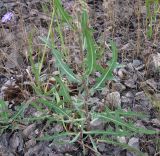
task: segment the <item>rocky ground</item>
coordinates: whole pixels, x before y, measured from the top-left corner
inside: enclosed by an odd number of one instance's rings
[[[156,69],[160,68],[160,36],[158,32],[154,32],[154,38],[148,41],[146,34],[146,10],[144,2],[138,3],[138,1],[124,0],[88,0],[89,11],[91,18],[91,24],[95,30],[94,35],[96,42],[106,45],[109,39],[113,38],[117,45],[119,56],[118,62],[124,65],[124,66],[115,70],[114,73],[116,80],[108,83],[99,97],[90,97],[89,101],[91,102],[94,109],[98,106],[103,105],[104,101],[108,101],[108,103],[112,108],[121,107],[125,110],[131,109],[136,112],[142,112],[148,115],[148,118],[136,120],[135,125],[146,128],[151,128],[157,131],[160,131],[160,117],[159,113],[160,103],[160,72]],[[41,2],[49,6],[48,0],[32,0],[20,1],[14,0],[11,1],[5,0],[0,1],[0,18],[8,11],[13,11],[14,17],[11,21],[4,23],[0,22],[0,73],[0,98],[8,102],[8,107],[11,114],[15,111],[18,104],[25,101],[26,102],[32,101],[35,97],[32,93],[33,91],[31,87],[30,78],[28,74],[31,67],[27,59],[29,47],[27,41],[27,35],[33,30],[34,35],[33,40],[34,49],[42,48],[37,36],[46,36],[48,29],[48,23],[51,17],[42,12]],[[67,143],[62,145],[47,141],[36,141],[34,138],[45,133],[51,134],[57,132],[61,132],[65,129],[60,125],[56,123],[48,126],[45,120],[30,124],[18,123],[12,123],[9,125],[0,125],[1,129],[0,144],[0,156],[45,156],[82,155],[82,147],[78,144],[67,144],[68,138],[62,139]],[[142,135],[129,138],[120,138],[120,141],[126,143],[131,146],[136,148],[141,151],[147,156],[156,156],[160,155],[160,141],[156,135]],[[98,143],[98,151],[104,156],[135,156],[135,154],[127,151],[122,148],[103,143]],[[63,5],[73,16],[78,9],[78,4],[73,0],[63,0]],[[41,113],[29,107],[25,113],[26,116],[31,114],[37,116]],[[112,55],[107,49],[104,53],[104,64]],[[91,125],[93,128],[100,127],[104,130],[104,126],[100,121]],[[72,39],[72,35],[66,32],[68,39],[68,44],[71,45]],[[73,45],[69,47],[72,52],[75,47]],[[48,62],[52,62],[52,58],[48,57]],[[96,155],[90,152],[86,155]],[[72,53],[74,59],[76,55]],[[36,59],[36,50],[34,56]],[[158,31],[160,27],[157,26]],[[74,61],[70,63],[74,64]],[[54,70],[49,72],[54,72]],[[43,73],[47,75],[48,73]]]

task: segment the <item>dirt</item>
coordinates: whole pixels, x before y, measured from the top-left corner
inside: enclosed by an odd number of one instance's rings
[[[109,82],[98,97],[92,97],[89,99],[91,110],[96,110],[104,106],[104,101],[108,101],[109,107],[117,108],[119,106],[125,110],[131,109],[133,111],[147,114],[150,117],[143,119],[137,119],[134,124],[144,128],[151,128],[157,131],[160,131],[160,117],[159,113],[160,101],[160,72],[156,70],[160,65],[160,37],[159,33],[155,31],[152,39],[147,39],[146,32],[146,10],[144,1],[128,0],[88,0],[88,7],[91,25],[94,29],[94,38],[99,45],[104,47],[104,53],[101,62],[104,65],[111,57],[111,53],[107,47],[110,39],[115,40],[118,50],[118,62],[125,66],[117,69],[113,72],[117,80]],[[32,80],[35,78],[31,75],[31,66],[28,59],[29,51],[28,37],[32,31],[33,37],[33,58],[36,63],[37,59],[37,52],[43,49],[39,36],[47,36],[49,25],[51,18],[49,14],[42,12],[42,3],[51,10],[48,0],[41,1],[39,0],[27,0],[11,1],[3,0],[0,4],[0,18],[8,11],[13,12],[14,16],[11,21],[4,23],[0,22],[0,37],[1,41],[0,46],[0,98],[5,100],[8,104],[9,112],[13,114],[23,101],[26,104],[37,98],[32,89]],[[0,127],[7,127],[1,134],[0,139],[0,155],[5,156],[34,156],[61,156],[74,155],[79,156],[83,155],[82,147],[80,143],[70,144],[66,143],[72,139],[64,136],[65,144],[59,144],[49,141],[36,141],[34,138],[43,134],[51,134],[64,131],[64,127],[56,123],[49,125],[46,120],[33,123],[10,123],[10,125],[0,125]],[[140,135],[131,137],[119,138],[119,140],[139,150],[149,156],[156,156],[160,155],[160,149],[158,136],[154,135]],[[72,57],[66,61],[76,69],[80,60],[77,56],[79,49],[77,45],[77,40],[72,33],[66,30],[65,34],[67,47]],[[128,151],[124,148],[117,147],[106,143],[98,143],[98,150],[102,156],[137,156],[133,153]],[[50,74],[57,73],[54,60],[49,53],[43,67],[44,80],[45,76],[49,79]],[[73,0],[62,0],[66,10],[77,20],[75,15],[79,10],[79,3]],[[25,117],[31,115],[38,116],[42,113],[29,106],[25,113]],[[105,129],[105,125],[99,121],[91,123],[92,129]],[[97,155],[88,148],[85,155]],[[57,37],[55,41],[58,45],[59,41]],[[158,14],[157,20],[160,19]]]

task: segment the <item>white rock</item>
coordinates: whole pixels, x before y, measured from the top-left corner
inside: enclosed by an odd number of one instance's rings
[[[121,107],[121,102],[120,93],[118,92],[111,92],[113,93],[108,94],[106,99],[109,104],[114,107]]]

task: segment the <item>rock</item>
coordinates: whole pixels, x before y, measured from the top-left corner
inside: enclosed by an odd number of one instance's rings
[[[109,89],[106,87],[105,86],[102,90],[101,94],[105,96],[109,93]]]
[[[97,118],[93,119],[90,123],[90,126],[92,130],[103,130],[104,128],[104,122],[101,120]]]
[[[134,68],[136,68],[141,65],[142,62],[141,61],[136,59],[137,60],[133,60],[132,64]]]
[[[130,98],[123,96],[121,98],[121,102],[125,104],[131,104],[133,100]]]
[[[29,137],[29,136],[31,133],[32,131],[33,133],[36,128],[36,124],[32,124],[30,125],[24,129],[22,133],[25,137]]]
[[[128,145],[134,148],[139,149],[139,138],[136,138],[134,137],[130,139],[128,143]]]
[[[146,129],[146,128],[141,120],[137,120],[135,124],[135,126],[139,128]]]
[[[122,103],[127,105],[128,106],[129,104],[129,107],[132,103],[133,105],[134,99],[134,94],[133,93],[129,91],[130,92],[128,92],[123,96],[121,97],[121,101]]]
[[[22,153],[23,151],[24,142],[21,134],[17,132],[15,132],[11,138],[9,142],[10,147],[12,150],[13,151],[18,154]]]
[[[33,113],[33,116],[38,117],[42,116],[43,114],[43,112],[37,111]]]
[[[117,75],[122,79],[126,78],[128,72],[125,70],[127,69],[121,68],[117,71]]]
[[[128,143],[128,145],[138,150],[139,150],[139,138],[136,138],[134,137],[130,139]],[[137,156],[135,153],[131,152],[127,152],[127,154],[125,155],[130,156]]]
[[[130,71],[128,72],[133,73],[135,70],[135,68],[134,68],[132,63],[128,63],[126,69],[127,67],[127,71]]]
[[[25,148],[28,149],[36,145],[36,140],[30,139],[32,140],[30,140],[25,143]]]
[[[134,98],[134,94],[130,91],[129,91],[124,95],[128,98]]]
[[[117,140],[121,143],[126,143],[126,139],[123,135],[122,137],[117,137]]]
[[[126,79],[124,83],[126,87],[127,86],[129,88],[133,89],[137,87],[136,82],[131,78],[127,80]]]
[[[52,149],[47,146],[47,142],[46,144],[44,143],[40,143],[38,144],[35,146],[34,146],[27,151],[26,152],[24,155],[25,156],[37,155],[41,156],[44,155],[44,156],[48,155],[52,153],[54,156],[54,152],[53,154]]]
[[[121,107],[121,102],[120,93],[116,91],[117,92],[113,92],[108,94],[106,99],[110,106],[115,107]]]
[[[154,156],[155,154],[156,156],[155,151],[156,151],[155,147],[151,146],[153,145],[148,145],[148,148],[149,154]]]
[[[155,118],[151,120],[152,124],[157,126],[158,127],[159,126],[160,128],[160,120],[159,120],[156,118]]]
[[[125,85],[124,85],[121,83],[116,82],[118,83],[113,83],[112,86],[113,90],[121,92],[125,90],[126,89]]]
[[[99,102],[99,98],[95,97],[90,97],[88,100],[88,105],[94,106],[93,105],[98,103]]]
[[[9,149],[1,145],[0,146],[0,156],[15,156],[15,154],[14,154],[8,150]]]
[[[76,146],[75,148],[74,144],[69,144],[68,142],[72,140],[68,137],[62,137],[64,138],[60,138],[52,142],[49,146],[53,148],[56,152],[67,153],[65,152],[70,152],[76,150]]]
[[[97,147],[99,152],[105,152],[106,150],[106,146],[105,145],[107,144],[103,143],[98,143]]]
[[[141,70],[142,71],[145,67],[145,65],[143,64],[135,68],[138,72],[139,71]]]
[[[156,53],[158,54],[151,54],[148,60],[147,66],[148,72],[149,75],[156,74],[154,73],[160,72],[159,69],[160,71],[160,53]]]
[[[146,100],[146,96],[144,92],[145,91],[140,91],[142,92],[137,92],[135,95],[135,100],[139,101],[140,100]]]
[[[156,91],[158,86],[158,85],[153,78],[151,79],[149,79],[145,81],[147,86],[148,84],[152,89]]]
[[[54,128],[50,128],[52,129],[48,132],[51,134],[55,133],[59,133],[63,131],[64,130],[62,125],[58,124],[57,123],[55,126],[52,127]]]

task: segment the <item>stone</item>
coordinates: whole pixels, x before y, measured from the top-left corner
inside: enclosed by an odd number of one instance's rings
[[[128,145],[134,148],[139,149],[139,138],[134,137],[130,139],[128,143]]]
[[[23,151],[24,142],[21,134],[17,132],[15,132],[11,138],[9,142],[10,147],[14,152],[19,153]]]
[[[132,61],[134,62],[132,64],[134,68],[136,68],[141,65],[141,61],[136,59]]]
[[[137,92],[135,95],[135,100],[139,101],[140,100],[146,100],[146,96],[144,92],[145,91],[140,91],[142,92]]]
[[[121,143],[126,143],[126,139],[123,135],[122,137],[117,137],[117,140]]]
[[[101,120],[97,118],[93,119],[90,123],[90,126],[92,130],[103,130],[104,128],[104,122]]]
[[[147,66],[148,72],[149,75],[156,74],[154,73],[160,72],[160,53],[156,53],[158,54],[151,54],[148,60]]]
[[[49,146],[55,150],[56,152],[67,153],[65,152],[70,152],[77,149],[75,148],[74,144],[69,144],[68,142],[72,140],[68,137],[63,137],[58,139],[57,140],[52,142]]]
[[[117,92],[113,92],[108,94],[106,99],[110,106],[117,107],[121,107],[121,102],[120,93],[116,91]]]
[[[106,148],[105,143],[98,143],[97,147],[100,152],[105,152],[106,150]]]
[[[126,86],[121,83],[120,83],[116,82],[118,83],[113,83],[112,86],[113,90],[121,92],[125,90],[126,88]]]
[[[121,98],[121,102],[125,104],[131,104],[133,100],[130,98],[123,96]]]
[[[52,127],[52,129],[48,132],[52,134],[53,133],[59,133],[63,131],[64,130],[62,125],[60,124],[56,124],[56,125]]]
[[[28,149],[36,145],[36,140],[30,139],[32,140],[30,140],[25,143],[25,148]]]
[[[105,96],[109,93],[109,89],[106,87],[105,86],[102,90],[101,94]]]
[[[32,132],[36,129],[36,124],[32,124],[30,125],[23,130],[22,134],[26,137],[28,137],[31,133]]]
[[[130,139],[128,143],[128,145],[138,150],[139,150],[139,138],[134,137]],[[127,156],[137,156],[135,153],[131,152],[127,152],[126,155]]]
[[[136,82],[131,78],[127,80],[126,79],[124,83],[126,87],[133,89],[137,87]]]
[[[127,73],[126,69],[122,68],[120,68],[117,73],[118,76],[122,79],[126,78],[127,74]]]

